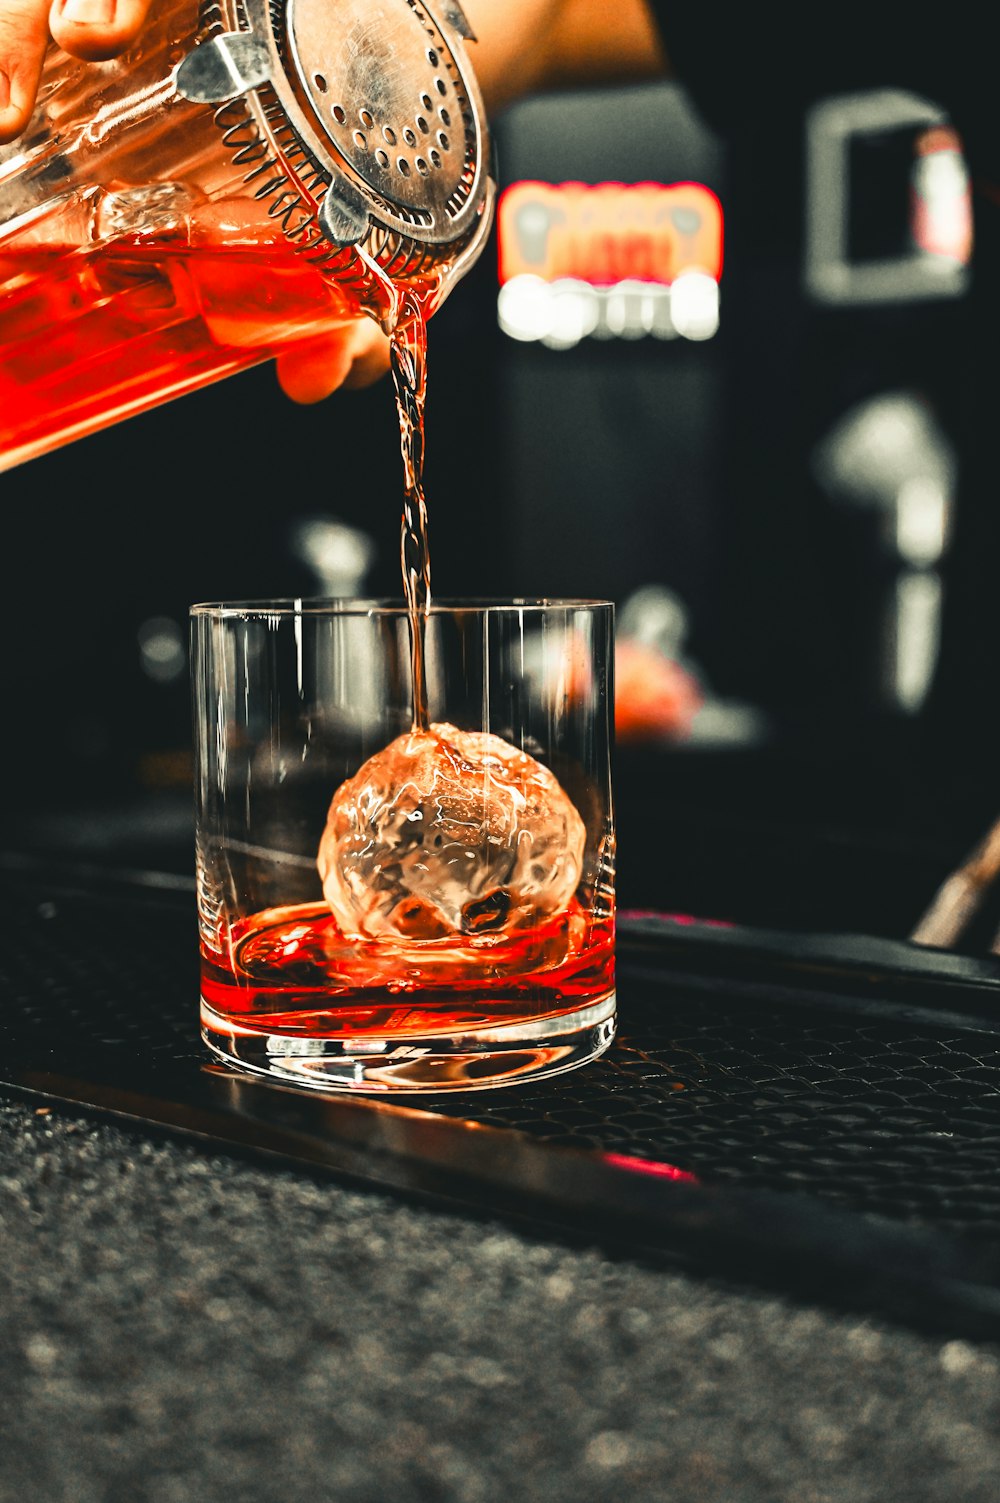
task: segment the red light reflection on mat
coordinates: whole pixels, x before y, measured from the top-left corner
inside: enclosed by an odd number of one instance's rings
[[[627,1155],[607,1153],[603,1155],[604,1162],[614,1167],[678,1182],[699,1183],[696,1175],[664,1162],[646,1160]]]
[[[653,919],[682,927],[707,927],[725,929],[731,929],[736,926],[730,921],[681,913],[639,909],[618,910],[620,918],[624,920],[632,920]]]

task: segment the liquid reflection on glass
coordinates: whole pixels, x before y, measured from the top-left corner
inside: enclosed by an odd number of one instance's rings
[[[471,1089],[566,1070],[603,1052],[614,1033],[614,827],[610,781],[613,609],[603,602],[432,605],[423,630],[427,724],[415,716],[410,631],[405,606],[332,601],[199,606],[192,613],[198,776],[197,822],[203,1037],[229,1062],[300,1084],[366,1091]]]

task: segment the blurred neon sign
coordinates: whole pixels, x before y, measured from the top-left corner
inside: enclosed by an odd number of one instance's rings
[[[627,280],[670,285],[685,271],[699,271],[719,280],[722,268],[723,213],[718,197],[702,184],[687,182],[665,185],[652,183],[587,185],[571,182],[556,185],[524,180],[509,187],[501,197],[498,213],[499,268],[501,284],[519,275],[536,275],[549,282],[568,277],[600,287]]]
[[[723,258],[723,212],[716,194],[700,183],[581,184],[520,181],[503,193],[498,210],[499,326],[512,338],[567,349],[585,338],[712,338],[718,327],[719,282]]]

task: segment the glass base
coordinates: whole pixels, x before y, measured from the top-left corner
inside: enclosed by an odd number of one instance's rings
[[[496,1026],[457,1034],[405,1038],[307,1038],[247,1031],[201,1002],[201,1036],[214,1054],[232,1066],[282,1082],[327,1091],[385,1094],[482,1090],[557,1075],[580,1066],[600,1056],[615,1036],[616,996],[613,992],[569,1014],[544,1019],[533,1025]]]

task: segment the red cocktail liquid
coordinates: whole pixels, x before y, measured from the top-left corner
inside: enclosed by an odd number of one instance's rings
[[[268,910],[240,923],[225,954],[202,947],[202,996],[212,1030],[323,1039],[366,1040],[460,1034],[467,1030],[532,1023],[563,1017],[610,995],[614,990],[613,923],[609,917],[595,919],[575,899],[568,910],[534,929],[499,938],[463,936],[418,944],[345,938],[324,903]]]
[[[167,239],[74,248],[44,246],[0,255],[0,470],[44,453],[59,443],[88,435],[132,414],[268,359],[295,342],[366,315],[356,287],[327,278],[281,241],[271,245],[188,245]]]

